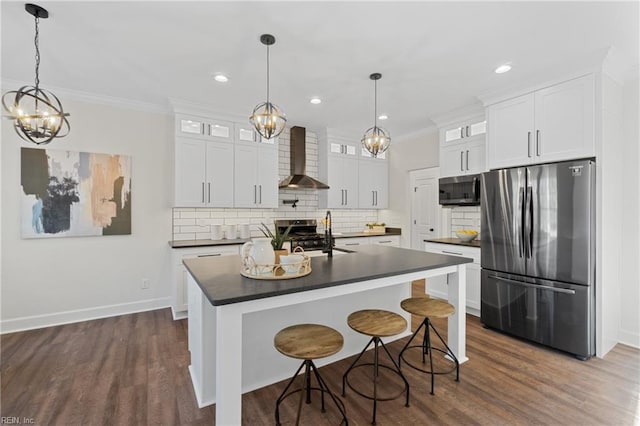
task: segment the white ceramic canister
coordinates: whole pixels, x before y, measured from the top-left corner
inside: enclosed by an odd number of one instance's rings
[[[210,226],[211,232],[211,237],[210,235],[211,240],[219,240],[223,239],[223,230],[222,225],[215,225],[215,224]]]
[[[275,253],[271,244],[271,238],[254,238],[250,241],[245,243],[242,247],[240,252],[243,260],[250,257],[253,262],[245,262],[245,264],[252,264],[257,265],[255,273],[260,274],[271,274],[272,272],[275,261]]]
[[[239,238],[244,239],[249,239],[251,235],[251,233],[250,224],[241,224],[239,225],[238,226],[239,234]]]
[[[226,239],[236,239],[237,237],[237,225],[233,224],[229,224],[231,225],[226,225],[225,236]]]

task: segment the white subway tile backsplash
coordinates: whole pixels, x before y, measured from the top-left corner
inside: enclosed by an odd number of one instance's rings
[[[196,220],[195,218],[191,218],[189,219],[174,219],[173,222],[174,228],[175,226],[188,225],[196,225]]]
[[[194,208],[192,211],[184,211],[180,212],[180,218],[185,219],[191,218],[195,219],[196,217],[196,213]]]

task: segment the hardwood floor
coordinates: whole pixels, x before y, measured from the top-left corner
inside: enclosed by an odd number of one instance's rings
[[[215,407],[197,408],[187,368],[189,362],[186,321],[172,321],[170,310],[166,309],[1,336],[1,416],[31,419],[37,424],[87,425],[92,424],[117,425],[171,424],[190,425],[214,423]],[[491,425],[547,424],[554,425],[631,425],[640,423],[640,350],[618,344],[605,358],[581,362],[570,356],[509,337],[482,327],[478,318],[467,316],[467,353],[470,360],[461,366],[459,383],[450,375],[436,377],[435,395],[430,395],[427,376],[411,369],[403,368],[411,385],[411,406],[405,409],[402,398],[378,404],[378,425],[442,424]],[[274,424],[273,413],[275,401],[286,383],[281,382],[247,394],[243,397],[243,423],[249,425]],[[370,424],[372,403],[348,391],[345,403],[350,424],[365,425]],[[313,398],[312,407],[303,407],[302,425],[337,424],[340,420],[337,410],[327,403],[327,413],[320,413],[318,398]],[[319,369],[325,380],[336,393],[340,393],[341,377],[353,357]],[[293,397],[284,402],[280,412],[283,424],[293,424],[298,398]],[[397,355],[405,339],[388,345],[392,354]],[[438,330],[446,335],[446,321],[434,321]],[[364,373],[360,379],[354,376],[354,384],[361,385],[368,379]]]

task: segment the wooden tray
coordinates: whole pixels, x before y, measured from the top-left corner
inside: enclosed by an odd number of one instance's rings
[[[310,267],[306,270],[303,269],[300,273],[296,274],[286,274],[282,268],[278,267],[275,271],[275,273],[271,275],[263,274],[265,275],[255,275],[251,274],[247,271],[242,270],[240,273],[242,276],[253,279],[262,280],[281,280],[297,278],[303,277],[309,275],[312,271]]]
[[[304,254],[303,251],[296,251],[293,253],[302,255],[303,259],[300,263],[286,265],[288,266],[300,264],[300,268],[298,274],[287,274],[281,264],[255,264],[250,256],[242,261],[240,274],[245,277],[253,279],[264,280],[283,280],[303,277],[311,273],[311,266],[310,257]],[[254,273],[255,271],[263,269],[271,270],[271,273],[261,274]]]

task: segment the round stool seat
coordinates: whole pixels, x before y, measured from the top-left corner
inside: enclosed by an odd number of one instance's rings
[[[316,324],[299,324],[285,328],[278,332],[274,338],[274,347],[281,353],[289,357],[300,359],[310,360],[322,358],[330,356],[338,352],[342,349],[344,341],[342,334],[330,327]]]
[[[455,308],[447,302],[443,300],[426,297],[414,297],[403,300],[401,304],[402,309],[412,314],[424,317],[433,318],[445,318],[455,313]]]
[[[349,315],[347,322],[350,327],[357,332],[370,336],[377,337],[382,337],[393,336],[401,333],[407,329],[407,321],[401,316],[393,312],[375,309],[365,310],[357,311]]]

